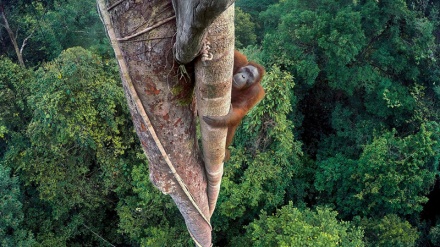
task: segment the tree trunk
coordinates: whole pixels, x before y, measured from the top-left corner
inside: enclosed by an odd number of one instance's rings
[[[176,31],[175,20],[169,21],[150,31],[134,37],[126,41],[119,42],[115,39],[132,35],[154,24],[173,16],[174,12],[170,0],[136,1],[124,1],[110,9],[110,16],[106,15],[107,11],[104,0],[98,0],[100,10],[119,63],[124,88],[135,127],[145,153],[149,161],[150,178],[154,185],[165,194],[169,194],[175,202],[184,218],[189,231],[196,243],[201,246],[211,246],[211,227],[209,223],[210,216],[206,188],[207,183],[203,163],[200,157],[196,143],[195,118],[190,106],[191,98],[191,83],[180,75],[179,66],[175,63],[172,50],[174,42],[173,37]],[[108,6],[112,6],[119,1],[111,0]]]
[[[208,189],[204,164],[197,145],[196,134],[196,120],[191,105],[194,80],[194,71],[190,66],[185,69],[174,61],[173,47],[180,32],[181,37],[186,36],[176,29],[173,6],[170,0],[112,0],[106,5],[104,0],[96,0],[119,64],[124,89],[135,127],[145,153],[149,161],[150,178],[154,185],[164,193],[171,196],[182,214],[189,231],[197,246],[211,246],[211,226],[209,221],[217,199],[223,167],[226,130],[214,130],[202,124],[203,143],[209,181]],[[200,115],[226,115],[230,106],[230,92],[232,73],[234,36],[233,35],[233,8],[230,8],[211,28],[206,39],[212,43],[213,60],[209,61],[196,60],[198,102]],[[210,14],[209,18],[199,13],[223,13],[217,7],[221,1],[225,9],[232,0],[207,1],[199,0],[187,0],[201,4],[194,6],[185,1],[174,2],[174,6],[180,5],[193,6],[194,15],[189,11],[184,15],[178,11],[177,15],[188,17],[193,21],[208,27],[214,19]],[[206,31],[197,26],[197,42],[180,54],[187,58],[198,54]],[[201,6],[205,6],[204,10],[199,12]],[[203,22],[203,18],[207,19],[208,24]]]
[[[209,51],[213,56],[211,60],[207,61],[203,61],[200,57],[196,63],[196,75],[197,105],[201,128],[203,152],[208,181],[208,195],[210,214],[214,212],[220,188],[220,184],[223,173],[223,162],[225,155],[225,147],[227,128],[212,128],[203,121],[202,116],[222,116],[228,114],[231,104],[232,67],[234,60],[234,6],[232,5],[217,18],[209,28],[205,40],[211,44],[211,48]]]
[[[11,41],[14,47],[19,63],[22,67],[25,67],[25,65],[22,54],[22,50],[19,49],[16,37],[13,32],[9,25],[8,21],[4,12],[4,10],[2,6],[0,6],[0,10],[4,24],[3,25],[7,31]],[[23,45],[25,44],[24,42]]]
[[[229,6],[235,2],[235,0],[172,0],[174,9],[176,10],[177,26],[177,31],[175,49],[175,57],[178,62],[185,64],[191,62],[200,52],[203,39],[206,35],[207,29],[219,15],[223,13]]]

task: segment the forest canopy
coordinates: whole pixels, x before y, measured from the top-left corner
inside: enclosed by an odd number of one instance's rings
[[[262,82],[267,95],[244,119],[237,131],[231,150],[231,158],[226,164],[216,211],[212,217],[214,246],[440,246],[440,187],[439,176],[440,140],[440,2],[432,0],[279,0],[237,0],[235,6],[235,47],[252,60],[264,65],[267,72]],[[181,216],[171,199],[154,188],[149,179],[148,164],[134,130],[120,80],[117,64],[93,0],[0,1],[0,246],[194,246]],[[5,18],[14,35],[7,34]],[[22,63],[13,43],[21,49]]]

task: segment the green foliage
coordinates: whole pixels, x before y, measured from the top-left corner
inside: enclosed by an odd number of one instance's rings
[[[22,69],[19,65],[15,64],[7,58],[1,57],[0,60],[0,106],[3,108],[0,112],[0,117],[4,119],[4,124],[6,124],[9,129],[18,128],[20,120],[18,116],[23,114],[25,112],[26,104],[24,99],[28,94],[25,87],[27,81],[28,81],[31,74],[29,71]],[[21,117],[27,117],[26,115]]]
[[[110,216],[115,209],[116,204],[107,204],[119,193],[126,193],[129,186],[131,166],[144,161],[137,158],[135,154],[139,147],[135,141],[122,89],[119,85],[116,67],[113,61],[105,60],[81,48],[71,48],[62,53],[58,58],[36,71],[35,79],[30,81],[25,87],[33,94],[27,98],[27,104],[33,113],[32,119],[27,127],[26,139],[16,141],[17,146],[10,149],[5,155],[4,164],[19,172],[28,189],[31,202],[25,208],[28,226],[35,234],[40,246],[62,246],[76,241],[83,242],[79,236],[88,236],[87,242],[93,245],[106,244],[92,233],[96,225],[110,237],[115,244],[122,239],[117,235],[116,228],[105,230],[102,226],[115,224],[116,219]]]
[[[170,197],[165,197],[156,189],[152,185],[149,179],[149,173],[148,168],[145,164],[141,164],[132,168],[132,188],[135,195],[125,197],[119,202],[118,209],[120,232],[127,235],[142,246],[192,246],[193,244],[191,239],[184,224],[183,219],[177,209]]]
[[[389,86],[390,80],[395,80],[396,76],[401,80],[413,80],[420,75],[421,63],[426,66],[433,63],[432,54],[435,48],[432,32],[432,24],[423,18],[419,18],[416,12],[412,12],[407,9],[405,3],[399,0],[382,2],[368,1],[361,3],[350,1],[340,1],[328,0],[316,2],[309,2],[298,0],[284,1],[269,8],[261,17],[276,20],[265,41],[269,61],[273,63],[282,63],[289,67],[300,80],[312,85],[321,71],[325,73],[329,84],[332,88],[344,90],[347,94],[352,94],[358,88],[372,89],[377,88],[383,90]]]
[[[310,158],[315,179],[314,184],[319,193],[313,194],[312,205],[332,204],[343,218],[349,220],[358,215],[377,221],[382,220],[387,215],[397,215],[402,223],[405,216],[413,226],[420,225],[418,218],[438,172],[439,151],[438,146],[439,101],[438,92],[439,73],[438,66],[438,45],[433,34],[438,27],[438,12],[434,10],[421,13],[400,0],[380,1],[338,1],[332,0],[318,1],[286,0],[273,5],[260,14],[267,30],[262,49],[265,64],[276,64],[296,77],[295,95],[298,101],[292,116],[300,121],[295,123],[298,136],[304,145],[305,154]],[[413,245],[418,235],[411,230],[407,240],[403,240],[391,230],[381,233],[398,242]],[[396,228],[408,229],[408,225],[396,223]],[[374,239],[372,245],[378,244],[382,240]],[[423,16],[429,12],[429,18]],[[392,221],[399,220],[393,216]]]
[[[20,47],[27,37],[26,44],[23,50],[23,54],[26,64],[33,65],[39,64],[43,61],[49,61],[56,58],[60,54],[62,50],[75,46],[81,46],[85,48],[91,48],[96,52],[104,56],[113,55],[110,51],[110,47],[105,35],[103,26],[96,10],[95,1],[85,0],[55,0],[51,1],[18,1],[5,2],[4,6],[7,14],[8,20],[13,31],[18,33],[17,40]],[[6,54],[7,56],[16,58],[15,52],[10,42],[4,42],[5,51],[0,47],[0,54]],[[6,32],[1,32],[2,40],[10,40]]]
[[[0,56],[0,126],[2,126],[3,140],[0,137],[0,147],[4,145],[11,137],[14,133],[19,132],[25,127],[29,120],[30,115],[30,111],[27,109],[26,98],[29,94],[28,90],[26,89],[26,85],[32,76],[32,72],[29,71],[22,68],[8,59]],[[0,150],[0,157],[2,156],[2,152]]]
[[[96,2],[88,0],[74,0],[64,1],[55,1],[54,8],[47,12],[45,16],[45,22],[47,27],[41,30],[51,32],[55,35],[55,41],[58,42],[63,50],[71,47],[78,46],[85,48],[89,48],[98,54],[106,58],[113,57],[113,53],[104,33],[104,28],[96,10]],[[38,38],[33,41],[39,42]]]
[[[4,138],[4,137],[7,132],[7,128],[4,126],[0,126],[0,138]],[[0,121],[3,121],[1,118]]]
[[[263,51],[262,53],[261,47],[255,45],[251,45],[244,48],[240,49],[240,53],[241,52],[247,56],[248,61],[252,61],[263,65],[263,59],[264,61],[263,55]]]
[[[0,235],[0,246],[21,246],[26,247],[35,244],[32,234],[25,230],[22,225],[24,217],[22,210],[22,204],[20,200],[21,195],[17,177],[10,177],[10,169],[7,168],[0,164]]]
[[[31,162],[23,165],[22,170],[34,174],[30,179],[40,185],[42,197],[49,199],[66,194],[61,192],[66,190],[77,193],[69,193],[69,198],[59,201],[68,204],[82,202],[92,203],[100,196],[93,196],[97,192],[94,185],[86,186],[87,177],[93,174],[93,170],[98,168],[90,166],[95,162],[105,164],[100,168],[105,176],[112,177],[112,173],[118,171],[115,165],[119,162],[114,158],[124,153],[127,147],[122,144],[121,127],[126,124],[125,115],[121,116],[115,115],[119,107],[124,105],[122,90],[117,86],[116,73],[111,74],[103,70],[106,65],[108,72],[114,64],[105,64],[96,56],[80,48],[71,48],[62,53],[60,57],[37,71],[36,76],[37,80],[29,86],[33,94],[28,101],[34,112],[34,116],[28,128],[28,134],[33,147],[25,153]],[[48,174],[52,176],[33,176],[37,174]],[[109,184],[100,184],[105,188],[113,185]],[[78,193],[77,198],[71,196]],[[84,197],[89,194],[90,198]]]
[[[415,246],[416,241],[419,236],[416,228],[412,226],[407,221],[400,219],[397,215],[391,214],[384,217],[380,219],[361,219],[360,224],[365,230],[365,238],[366,246],[379,247],[411,246]]]
[[[253,242],[252,246],[311,246],[315,247],[320,246],[324,247],[335,246],[342,246],[346,247],[353,246],[359,247],[364,245],[362,239],[363,235],[363,231],[353,226],[348,222],[339,221],[336,219],[337,213],[327,208],[317,208],[316,211],[311,211],[310,209],[300,210],[292,206],[292,202],[277,211],[276,215],[268,216],[264,213],[260,215],[260,219],[255,221],[248,226],[246,230]]]
[[[374,131],[398,129],[403,136],[417,132],[421,124],[429,120],[438,120],[438,97],[431,93],[439,82],[439,72],[435,55],[437,47],[433,34],[433,23],[415,11],[408,9],[405,3],[399,0],[384,1],[337,1],[333,0],[317,1],[287,0],[274,5],[261,14],[261,18],[268,20],[268,32],[263,43],[263,51],[266,64],[277,64],[291,72],[296,77],[299,113],[298,118],[305,117],[302,126],[304,143],[309,146],[310,154],[328,155],[334,153],[347,152],[346,147],[350,148],[350,156],[358,157],[361,145],[366,145],[371,139]],[[344,124],[348,116],[350,124]]]
[[[236,45],[249,59],[265,65],[268,71],[263,82],[267,95],[243,120],[232,146],[232,159],[226,164],[219,201],[212,220],[215,246],[364,246],[378,246],[415,246],[440,245],[439,226],[430,227],[440,217],[439,210],[422,211],[437,174],[440,155],[440,67],[438,63],[440,4],[435,1],[369,0],[361,1],[337,0],[238,0],[236,4]],[[147,164],[134,134],[114,61],[106,59],[112,56],[94,5],[91,0],[3,0],[3,5],[20,44],[32,33],[24,49],[24,58],[33,70],[23,69],[4,57],[0,58],[0,215],[0,239],[0,246],[183,246],[193,246],[180,214],[170,198],[159,193],[149,182]],[[15,54],[6,32],[0,32],[0,54],[15,59]]]
[[[299,198],[305,195],[305,187],[301,179],[291,180],[295,175],[299,176],[302,166],[299,160],[301,153],[300,144],[294,141],[293,130],[293,124],[286,118],[292,109],[291,101],[293,85],[292,77],[287,73],[280,71],[278,67],[273,67],[266,75],[262,84],[266,92],[265,98],[244,118],[235,138],[235,146],[232,150],[232,159],[226,164],[218,206],[212,223],[219,227],[222,232],[228,232],[227,241],[237,236],[241,229],[240,225],[244,225],[259,214],[260,210],[273,211],[278,207],[283,205],[286,198],[292,194]],[[240,222],[237,228],[237,221]]]
[[[271,5],[279,1],[277,0],[240,0],[236,1],[236,6],[244,11],[248,13],[251,13],[252,16],[258,16],[259,13],[265,10]]]
[[[236,8],[235,9],[235,45],[236,49],[239,49],[256,43],[255,26],[255,24],[251,21],[251,17],[250,14],[246,13],[238,7]]]
[[[432,227],[429,233],[429,236],[431,243],[437,246],[439,246],[440,244],[440,225],[436,225],[435,227]]]
[[[271,5],[279,1],[277,0],[240,0],[236,1],[236,8],[239,8],[246,13],[250,15],[250,21],[255,24],[255,34],[258,44],[260,44],[265,34],[264,30],[266,21],[268,20],[259,17],[260,12],[264,11]]]
[[[355,215],[381,217],[385,214],[396,214],[401,216],[412,215],[421,212],[423,204],[427,202],[427,195],[438,173],[438,143],[430,129],[431,125],[423,126],[417,134],[402,138],[396,137],[396,131],[386,133],[374,139],[371,144],[366,146],[358,160],[349,159],[340,154],[319,162],[315,185],[317,189],[322,192],[322,200],[334,203],[339,212],[344,216]]]
[[[269,63],[283,64],[289,67],[299,79],[303,80],[308,84],[313,84],[318,75],[321,70],[334,69],[351,62],[360,51],[366,42],[364,34],[360,32],[361,28],[361,17],[359,13],[353,11],[351,6],[345,2],[334,1],[330,0],[322,1],[318,4],[292,0],[290,1],[284,1],[269,8],[261,17],[272,21],[274,24],[273,28],[265,38],[264,45],[267,49],[268,54],[267,58]],[[346,86],[339,81],[337,85],[347,90]],[[274,21],[279,20],[279,24]]]

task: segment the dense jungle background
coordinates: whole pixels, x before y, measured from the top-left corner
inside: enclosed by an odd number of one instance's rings
[[[440,1],[430,0],[237,0],[236,5],[236,48],[268,69],[263,83],[267,96],[244,120],[233,143],[231,160],[226,163],[218,205],[212,219],[214,246],[440,246],[440,188],[439,175],[440,139]],[[148,178],[148,165],[134,132],[124,96],[116,63],[93,0],[1,0],[0,37],[0,246],[194,246],[182,219],[172,200],[153,187]]]

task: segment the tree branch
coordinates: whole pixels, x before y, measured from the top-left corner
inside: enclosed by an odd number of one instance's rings
[[[4,26],[7,31],[11,41],[14,47],[19,63],[22,67],[25,67],[24,61],[22,57],[22,55],[18,47],[17,41],[11,28],[10,27],[4,11],[3,7],[1,7],[0,10],[1,15],[4,22],[5,23],[1,26]]]
[[[27,43],[27,41],[33,34],[35,30],[35,28],[31,33],[31,34],[26,37],[23,41],[22,45],[20,49],[20,53],[22,57],[22,54],[23,50]]]
[[[201,50],[203,38],[204,38],[208,28],[218,16],[226,10],[229,6],[235,2],[235,0],[187,0],[183,1],[179,0],[172,0],[173,6],[176,13],[177,25],[177,31],[176,42],[174,46],[175,54],[175,58],[179,63],[186,64],[192,61],[197,56],[198,56]]]

